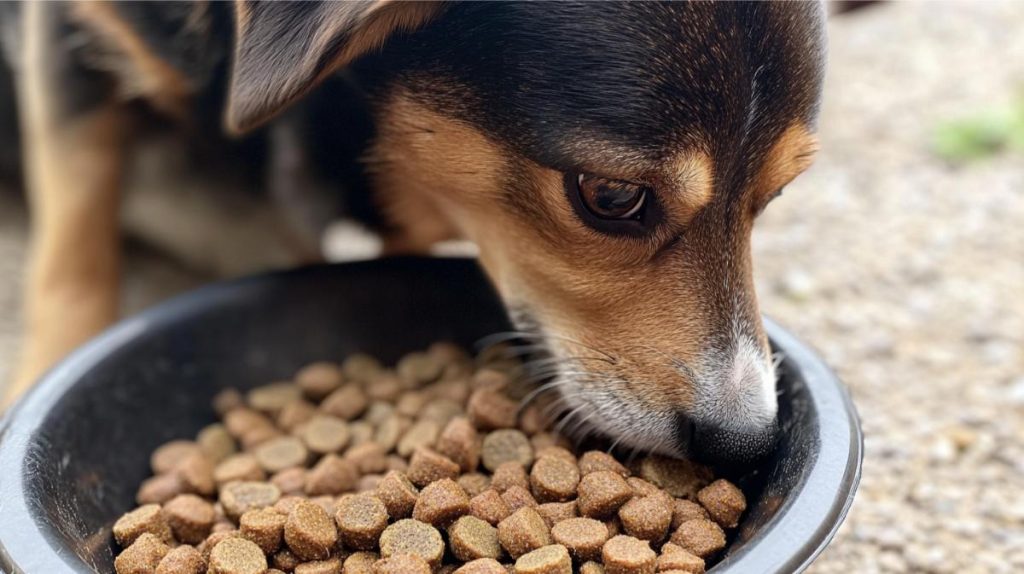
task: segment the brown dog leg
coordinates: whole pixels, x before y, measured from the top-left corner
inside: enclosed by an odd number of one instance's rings
[[[32,215],[30,258],[25,289],[25,336],[21,360],[13,382],[5,391],[5,403],[22,393],[40,374],[76,346],[112,322],[117,312],[119,273],[119,240],[118,209],[128,116],[114,103],[111,95],[95,89],[95,77],[78,67],[57,39],[62,10],[57,3],[25,2],[23,17],[24,40],[19,83],[20,110],[26,157],[26,171]]]

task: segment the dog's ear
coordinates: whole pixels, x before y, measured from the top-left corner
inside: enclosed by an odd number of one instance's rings
[[[225,120],[227,128],[234,133],[241,133],[258,126],[315,86],[326,76],[360,56],[381,46],[391,35],[421,27],[439,11],[439,2],[411,2],[379,0],[295,2],[236,0],[236,16],[235,57]]]

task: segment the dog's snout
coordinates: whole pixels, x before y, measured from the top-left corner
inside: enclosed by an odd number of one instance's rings
[[[773,451],[779,436],[777,421],[773,420],[768,425],[739,429],[727,428],[713,423],[695,422],[684,422],[685,434],[689,435],[691,453],[699,462],[719,466],[736,466],[749,464],[765,457]]]

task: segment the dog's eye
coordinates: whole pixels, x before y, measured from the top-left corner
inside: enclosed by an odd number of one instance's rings
[[[581,203],[591,214],[599,218],[613,220],[639,219],[642,215],[649,189],[645,186],[627,181],[607,179],[602,177],[580,174],[577,179],[577,186]]]

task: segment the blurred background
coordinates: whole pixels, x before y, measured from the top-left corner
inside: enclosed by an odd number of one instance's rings
[[[762,217],[755,233],[755,264],[763,310],[816,346],[849,386],[864,422],[866,454],[862,484],[851,514],[837,538],[810,571],[817,573],[846,572],[1024,572],[1024,79],[1024,1],[1005,2],[893,2],[873,5],[830,20],[830,62],[820,129],[822,151],[814,167],[790,186]],[[6,380],[18,345],[20,287],[27,240],[27,210],[17,185],[0,183],[0,381]],[[127,313],[212,279],[130,238],[124,279]],[[338,258],[351,254],[353,243],[335,237],[327,247]]]

